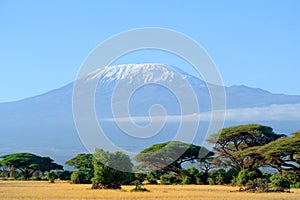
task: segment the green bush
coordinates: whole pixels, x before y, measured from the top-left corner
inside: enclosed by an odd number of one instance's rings
[[[199,172],[196,178],[196,183],[200,185],[208,184],[208,180],[209,174],[202,171],[199,171]]]
[[[57,174],[59,179],[62,180],[70,180],[71,178],[71,176],[72,172],[65,170],[63,171],[59,171]]]
[[[239,185],[244,185],[250,181],[252,181],[258,178],[261,178],[262,176],[262,174],[258,169],[254,170],[251,171],[247,169],[244,169],[240,171],[236,179],[236,184]]]
[[[290,188],[290,181],[286,178],[277,174],[273,174],[270,179],[271,182],[270,185],[271,188],[276,191],[283,191],[287,189],[289,190]]]
[[[291,184],[291,188],[300,188],[300,182],[295,182],[297,183]]]
[[[209,185],[215,185],[215,182],[213,178],[209,177],[207,180]]]
[[[295,185],[296,183],[300,181],[300,174],[294,171],[283,171],[282,176],[290,181],[291,185]]]
[[[225,182],[227,177],[226,176],[226,171],[223,169],[221,169],[217,171],[215,178],[215,184],[219,185],[223,185]]]
[[[91,178],[92,180],[93,175],[90,169],[79,169],[81,170],[75,171],[72,173],[70,179],[71,177],[71,183],[76,184],[90,184],[91,182]]]
[[[235,185],[236,183],[236,179],[238,175],[239,172],[235,169],[234,168],[230,168],[226,173],[226,177],[225,182],[227,184]]]
[[[188,176],[185,176],[183,179],[182,183],[185,184],[194,184],[194,180],[193,182],[192,177]]]
[[[160,183],[164,185],[180,184],[182,181],[177,174],[173,173],[169,174],[165,174],[160,177]]]
[[[182,170],[181,173],[182,173],[184,177],[182,181],[183,184],[197,184],[199,177],[199,171],[194,167],[190,167],[190,168]]]
[[[236,180],[236,175],[237,177],[238,173],[235,169],[232,168],[227,171],[223,169],[215,170],[210,173],[209,172],[210,183],[209,182],[207,183],[212,185],[212,180],[210,179],[213,179],[214,184],[220,185],[229,184],[235,184]]]
[[[149,185],[150,184],[157,184],[157,180],[154,176],[152,172],[149,172],[147,175],[146,179]]]
[[[96,149],[94,154],[93,161],[94,172],[94,176],[92,180],[93,183],[92,188],[95,189],[121,189],[121,184],[128,184],[133,182],[135,178],[133,173],[131,173],[133,165],[128,155],[127,155],[122,152],[108,152],[101,149]],[[110,166],[118,167],[118,170],[111,167]]]
[[[51,171],[47,173],[47,179],[50,183],[54,183],[54,180],[58,178],[58,175],[53,171]]]

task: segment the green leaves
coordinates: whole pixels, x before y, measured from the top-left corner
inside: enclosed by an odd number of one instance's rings
[[[88,168],[92,169],[93,167],[92,161],[93,159],[93,155],[91,154],[78,154],[78,155],[70,160],[65,162],[66,165],[71,166],[75,166],[73,167],[77,169],[84,168]]]
[[[62,166],[55,163],[54,163],[52,159],[48,157],[42,157],[29,153],[14,153],[16,154],[12,154],[1,156],[2,159],[0,163],[3,166],[8,166],[12,167],[12,166],[19,170],[21,172],[25,179],[29,179],[32,175],[34,172],[39,171],[44,172],[54,170],[62,170],[63,168]]]
[[[130,173],[132,170],[133,165],[129,157],[125,154],[121,152],[107,152],[101,149],[96,149],[94,154],[93,161],[94,170],[93,187],[94,189],[98,188],[103,189],[120,189],[123,183],[132,181],[134,175]]]
[[[258,151],[265,159],[267,164],[275,168],[279,171],[281,172],[284,170],[293,170],[299,173],[300,173],[300,136],[299,132],[296,132],[290,137],[281,138],[266,145],[258,149]]]
[[[180,173],[181,165],[182,163],[192,161],[198,160],[202,162],[209,158],[214,154],[206,149],[206,148],[190,144],[180,142],[176,141],[166,142],[167,143],[156,144],[150,147],[145,149],[139,154],[135,158],[136,161],[141,163],[140,168],[144,168],[145,171],[163,171],[165,172],[170,171],[174,172],[178,174]]]
[[[212,135],[208,141],[213,144],[215,144],[214,149],[218,154],[216,158],[216,163],[219,163],[219,166],[229,167],[233,167],[239,170],[245,168],[255,168],[256,162],[259,158],[259,153],[257,153],[257,147],[265,145],[285,135],[279,135],[274,133],[271,127],[259,125],[260,124],[249,124],[247,125],[243,125],[226,128],[219,131],[219,133]]]

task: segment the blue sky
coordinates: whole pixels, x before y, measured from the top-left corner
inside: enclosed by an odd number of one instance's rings
[[[12,101],[43,93],[62,86],[74,80],[81,64],[92,49],[110,36],[129,29],[147,27],[160,27],[176,30],[191,37],[204,47],[216,64],[226,86],[242,84],[265,89],[275,93],[300,94],[300,11],[300,1],[279,1],[273,0],[267,1],[183,1],[169,0],[161,1],[157,0],[145,1],[132,0],[126,1],[78,1],[74,0],[66,1],[30,1],[0,0],[0,92],[0,102]],[[150,52],[147,56],[137,58],[129,56],[124,62],[161,62],[174,65],[182,65],[179,60],[173,59],[167,60],[168,56],[160,56]]]

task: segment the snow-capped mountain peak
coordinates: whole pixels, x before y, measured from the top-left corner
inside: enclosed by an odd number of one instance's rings
[[[146,64],[128,64],[112,66],[107,66],[93,72],[87,76],[87,81],[94,80],[99,80],[100,83],[107,83],[116,81],[127,78],[131,83],[133,80],[137,81],[141,81],[144,83],[152,82],[167,81],[173,81],[176,73],[172,68],[166,65],[153,63],[148,63]]]

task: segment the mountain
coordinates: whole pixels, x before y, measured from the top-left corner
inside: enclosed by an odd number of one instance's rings
[[[152,144],[172,139],[180,125],[178,116],[184,115],[193,116],[195,112],[192,106],[185,103],[187,109],[182,112],[178,95],[182,98],[190,98],[185,93],[193,91],[199,103],[200,111],[200,117],[208,115],[211,110],[211,103],[209,88],[220,88],[220,86],[210,84],[175,67],[158,64],[128,64],[101,68],[89,74],[75,83],[71,83],[61,88],[33,97],[18,101],[0,104],[0,124],[1,130],[0,155],[13,152],[31,152],[45,155],[49,155],[59,162],[62,163],[71,157],[86,150],[77,133],[72,112],[72,94],[74,84],[84,85],[87,89],[92,84],[98,84],[95,93],[95,111],[100,124],[105,132],[108,138],[129,151],[138,151]],[[225,87],[227,99],[226,103],[227,111],[225,126],[246,123],[262,123],[274,127],[276,132],[287,133],[300,129],[299,124],[300,96],[296,95],[273,94],[267,91],[257,88],[252,88],[244,86]],[[161,109],[150,109],[157,104],[161,104],[171,120],[164,124],[159,134],[148,139],[137,139],[125,134],[113,121],[112,105],[116,108],[119,119],[126,123],[126,113],[120,113],[128,105],[130,114],[141,127],[149,123],[149,108],[158,121],[163,113]],[[204,139],[201,133],[207,131],[209,123],[205,120],[201,122],[195,138],[195,143],[200,143]],[[78,91],[79,101],[85,101],[85,91]],[[132,89],[136,89],[128,99],[127,93]],[[113,91],[117,88],[117,92]]]

